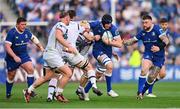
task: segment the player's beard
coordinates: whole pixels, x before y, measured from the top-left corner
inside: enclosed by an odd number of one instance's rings
[[[144,27],[145,32],[146,31],[149,31],[151,29],[151,25],[150,27],[145,27],[147,28]]]

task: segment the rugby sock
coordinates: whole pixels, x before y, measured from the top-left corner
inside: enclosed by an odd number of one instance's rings
[[[151,84],[148,90],[148,94],[152,93],[153,87],[155,83],[156,82],[160,79],[156,78],[156,79],[152,85]]]
[[[11,93],[12,88],[13,86],[13,82],[15,81],[12,81],[7,78],[6,81],[6,95],[10,95]]]
[[[27,82],[29,88],[33,83],[34,81],[34,74],[27,74]]]
[[[146,76],[140,76],[138,82],[138,92],[141,93],[144,85],[146,81]]]
[[[92,85],[92,87],[97,88],[96,82],[95,71],[93,70],[89,70],[87,73],[89,79]]]
[[[109,73],[105,72],[106,83],[107,87],[107,92],[110,92],[111,89],[112,91],[111,80],[112,73]]]
[[[30,93],[34,90],[34,86],[32,84],[30,87],[29,85],[28,92],[29,93]]]
[[[59,96],[57,95],[62,94],[64,89],[57,87],[56,90],[56,96]]]
[[[91,82],[89,81],[85,88],[84,89],[85,93],[88,93],[90,89],[92,86]]]
[[[53,78],[49,81],[48,92],[48,97],[47,98],[53,99],[53,95],[55,92],[55,90],[57,85],[57,81],[59,81],[55,78]]]
[[[149,87],[153,84],[154,84],[154,82],[150,83],[149,84],[147,80],[143,88],[142,93],[143,95]]]

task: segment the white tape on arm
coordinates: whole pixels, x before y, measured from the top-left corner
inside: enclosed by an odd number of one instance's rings
[[[37,37],[33,35],[32,34],[32,39],[31,37],[32,42],[36,44],[40,43]]]

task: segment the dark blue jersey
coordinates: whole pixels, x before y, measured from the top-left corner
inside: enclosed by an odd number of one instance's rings
[[[96,21],[94,22],[90,22],[90,26],[94,35],[100,35],[100,37],[101,37],[99,41],[95,41],[94,45],[93,46],[93,56],[95,52],[96,53],[98,53],[99,51],[99,53],[102,52],[100,53],[106,54],[110,59],[112,55],[112,46],[108,45],[105,44],[102,40],[103,33],[106,31],[110,31],[113,37],[113,38],[118,37],[119,37],[119,33],[117,27],[112,24],[113,25],[109,28],[111,29],[105,30],[105,29],[100,21]]]
[[[32,33],[29,31],[31,30],[25,29],[25,31],[21,33],[16,29],[18,28],[15,27],[11,29],[8,33],[5,41],[7,42],[5,43],[9,43],[11,44],[11,48],[15,54],[21,58],[25,57],[29,57],[28,54],[27,49],[27,45],[29,41],[30,41],[32,37]],[[9,56],[8,52],[6,58],[11,58],[13,57]]]
[[[138,40],[142,40],[145,47],[145,49],[144,53],[154,55],[152,56],[164,57],[165,53],[165,52],[164,48],[161,48],[160,51],[154,53],[151,51],[151,47],[154,45],[155,46],[159,46],[160,42],[161,44],[162,42],[160,38],[161,36],[165,35],[165,31],[164,33],[163,31],[160,27],[159,25],[154,25],[152,29],[149,31],[148,32],[144,30],[142,30],[137,34],[135,38]]]

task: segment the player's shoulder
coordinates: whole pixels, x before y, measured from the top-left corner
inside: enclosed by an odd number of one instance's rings
[[[25,32],[28,33],[26,32],[31,33],[30,29],[26,28],[25,28],[24,32]]]
[[[68,26],[74,25],[78,25],[78,22],[72,21],[70,21]]]
[[[91,25],[96,26],[101,25],[101,22],[98,20],[89,22],[90,24]]]
[[[113,23],[111,26],[111,30],[114,31],[116,31],[118,29],[117,26],[116,27]]]
[[[8,34],[15,34],[17,30],[16,29],[14,26],[13,28],[11,28],[8,32]]]
[[[156,29],[160,29],[161,28],[160,25],[154,24],[154,27],[152,28]]]
[[[55,24],[55,27],[58,28],[63,29],[67,29],[67,27],[64,23],[60,22],[59,22]]]

